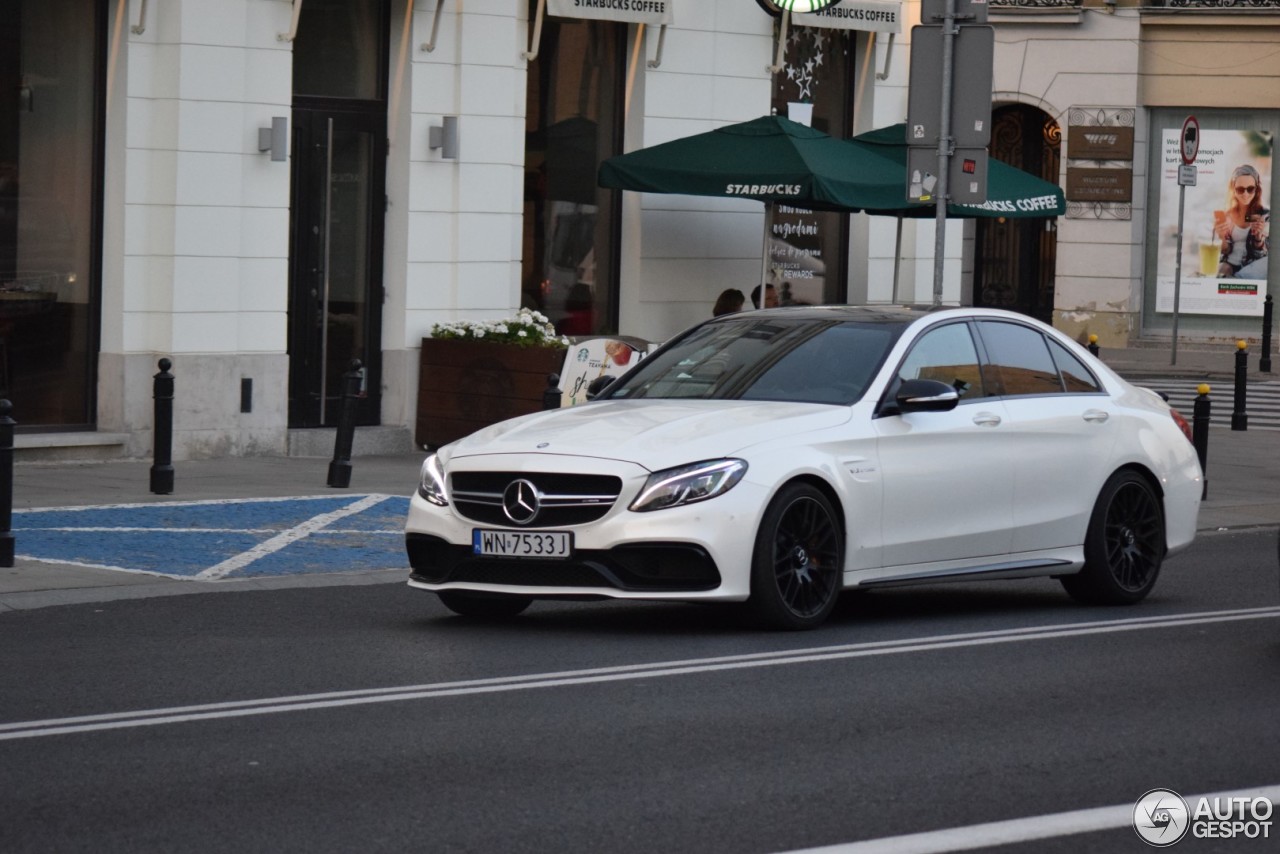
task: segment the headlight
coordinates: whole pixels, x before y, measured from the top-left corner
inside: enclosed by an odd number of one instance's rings
[[[421,470],[419,494],[429,502],[438,506],[448,506],[444,474],[437,455],[432,453],[424,460]]]
[[[657,472],[651,475],[639,495],[629,507],[635,511],[652,511],[697,502],[715,497],[726,492],[741,480],[748,467],[745,461],[737,459],[726,459],[701,462]]]

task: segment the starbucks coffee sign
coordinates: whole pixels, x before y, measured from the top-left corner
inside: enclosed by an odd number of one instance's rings
[[[584,18],[642,24],[659,25],[672,23],[671,7],[675,0],[547,0],[547,13],[553,16],[573,18]]]
[[[882,0],[843,0],[837,4],[828,4],[816,11],[801,14],[798,9],[793,12],[792,21],[794,25],[891,33],[902,32],[902,3]]]

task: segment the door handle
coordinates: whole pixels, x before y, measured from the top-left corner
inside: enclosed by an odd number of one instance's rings
[[[1109,417],[1108,413],[1104,411],[1095,409],[1085,410],[1082,417],[1085,421],[1093,423],[1103,423],[1107,421]]]
[[[1001,419],[997,414],[989,412],[980,412],[975,414],[972,420],[975,425],[987,427],[993,427],[997,426],[1001,423]]]

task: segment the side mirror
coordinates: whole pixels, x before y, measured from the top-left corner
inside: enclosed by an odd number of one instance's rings
[[[913,379],[902,382],[895,398],[900,413],[932,411],[948,411],[955,408],[960,398],[958,391],[952,386],[937,380],[923,379]]]
[[[586,390],[586,400],[590,401],[594,399],[611,385],[616,378],[609,375],[602,375],[589,383]]]

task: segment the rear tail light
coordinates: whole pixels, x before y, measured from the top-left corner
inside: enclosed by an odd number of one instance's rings
[[[1179,413],[1177,409],[1170,407],[1170,412],[1171,416],[1188,441],[1194,443],[1193,435],[1191,426],[1187,420]]]

